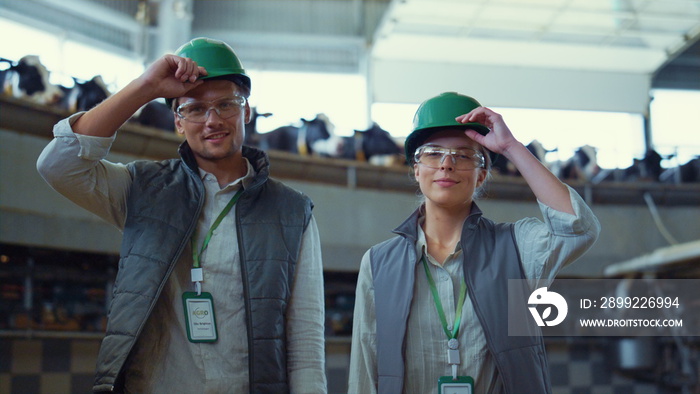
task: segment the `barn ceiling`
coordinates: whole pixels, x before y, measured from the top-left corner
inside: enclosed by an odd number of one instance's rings
[[[600,71],[640,73],[653,73],[687,48],[700,34],[700,0],[400,0],[392,2],[376,34],[373,55],[379,58],[398,58],[410,60],[440,59],[447,62]]]
[[[131,53],[148,61],[192,36],[207,35],[218,37],[231,43],[249,68],[264,69],[368,73],[370,101],[415,103],[436,92],[451,89],[470,92],[495,106],[586,109],[643,112],[648,103],[648,90],[654,86],[700,90],[700,0],[215,0],[0,0],[0,10],[5,16],[40,27],[71,38],[104,45],[127,54]]]
[[[700,89],[700,0],[392,0],[375,34],[372,47],[373,93],[378,101],[415,102],[441,91],[453,89],[473,95],[494,106],[573,109],[646,113],[649,103],[649,90],[655,86]]]

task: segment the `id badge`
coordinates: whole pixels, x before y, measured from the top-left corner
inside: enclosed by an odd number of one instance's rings
[[[473,389],[474,381],[472,377],[466,376],[458,376],[455,381],[452,376],[443,376],[438,379],[438,394],[473,394]]]
[[[183,299],[184,313],[188,339],[192,343],[207,342],[213,342],[217,341],[218,337],[216,326],[213,301],[212,294],[203,291],[200,296],[195,292],[185,292],[182,297]]]

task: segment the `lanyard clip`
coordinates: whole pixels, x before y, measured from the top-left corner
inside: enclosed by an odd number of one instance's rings
[[[456,346],[450,346],[448,349],[448,364],[451,365],[452,373],[454,381],[457,379],[457,366],[461,363],[458,347]],[[451,341],[456,341],[457,340],[451,339]],[[454,343],[451,344],[454,345]]]
[[[203,280],[203,269],[201,268],[192,268],[191,271],[191,278],[193,283],[194,281],[197,294],[197,295],[201,295],[201,283]]]

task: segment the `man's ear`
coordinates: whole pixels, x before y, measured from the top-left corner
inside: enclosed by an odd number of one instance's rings
[[[184,135],[184,130],[181,123],[181,120],[177,114],[173,113],[174,118],[174,122],[176,130],[177,133],[180,134]]]
[[[252,111],[249,104],[247,100],[246,99],[245,110],[245,118],[244,123],[246,124],[250,123],[252,116]]]

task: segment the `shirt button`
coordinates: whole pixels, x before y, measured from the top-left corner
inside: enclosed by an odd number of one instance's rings
[[[448,331],[451,331],[453,328],[453,324],[452,326],[451,324],[447,326]]]

